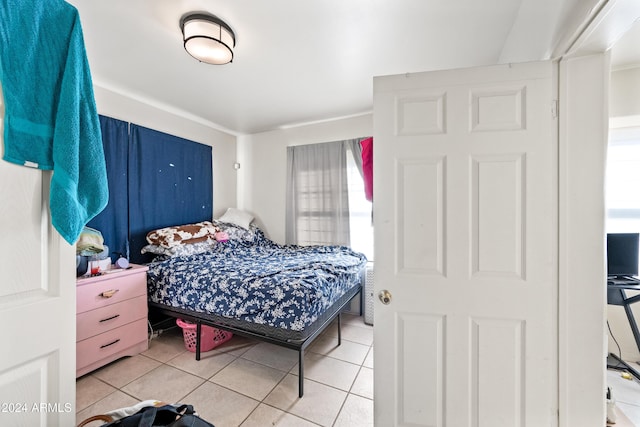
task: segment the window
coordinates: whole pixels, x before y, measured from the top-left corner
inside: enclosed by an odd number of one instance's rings
[[[349,245],[349,218],[346,158],[342,142],[327,143],[288,147],[287,151],[288,159],[287,181],[286,238],[287,243],[305,245],[324,244]]]
[[[366,200],[363,180],[350,149],[347,155],[347,172],[349,203],[350,237],[351,247],[356,251],[363,253],[369,261],[373,261],[374,249],[372,207],[372,202]]]
[[[352,153],[359,148],[359,140],[352,140],[287,147],[288,161],[286,239],[287,243],[306,245],[321,244],[331,244],[346,245],[365,254],[370,261],[373,257],[372,203],[366,200],[362,175]]]
[[[605,194],[607,215],[606,224],[607,233],[640,232],[640,127],[637,128],[613,129],[611,132],[607,155],[606,182],[606,190]]]
[[[298,215],[296,219],[297,237],[299,244],[310,245],[316,245],[334,243],[329,239],[335,228],[335,216],[331,214],[339,209],[343,209],[338,201],[332,196],[330,191],[326,191],[323,185],[326,181],[322,171],[314,170],[300,172],[297,177],[298,181],[297,186],[299,190],[298,197]]]
[[[606,233],[640,233],[640,127],[632,128],[611,129],[610,140],[608,145],[605,187],[606,227]]]

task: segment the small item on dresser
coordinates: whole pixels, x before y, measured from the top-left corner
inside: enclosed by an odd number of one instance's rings
[[[89,260],[88,262],[88,257],[79,255],[76,256],[76,261],[77,277],[83,276],[87,273]]]
[[[90,265],[90,275],[92,276],[96,276],[100,275],[100,264],[99,259],[97,255],[93,255],[91,258]]]
[[[104,251],[104,239],[100,231],[89,227],[85,226],[82,231],[76,243],[76,253],[79,255],[89,256],[100,253]]]
[[[123,254],[119,253],[119,257],[116,261],[115,264],[117,268],[123,269],[127,269],[129,266],[129,262],[128,260]]]

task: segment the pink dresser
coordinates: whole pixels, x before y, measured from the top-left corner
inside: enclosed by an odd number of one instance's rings
[[[132,356],[148,349],[147,332],[147,303],[146,266],[132,265],[132,268],[124,270],[114,270],[96,277],[77,278],[77,317],[76,376],[79,377],[123,356]]]

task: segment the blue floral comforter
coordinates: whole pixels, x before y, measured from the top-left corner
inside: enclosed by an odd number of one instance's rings
[[[208,251],[192,255],[170,257],[149,264],[148,279],[149,301],[174,307],[215,314],[229,318],[295,331],[302,331],[349,289],[360,282],[360,273],[366,263],[366,256],[341,246],[309,246],[277,245],[259,232],[253,241],[231,240],[213,245]]]

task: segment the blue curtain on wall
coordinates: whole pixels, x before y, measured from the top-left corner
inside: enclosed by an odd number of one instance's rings
[[[128,149],[129,134],[128,130],[129,124],[123,121],[99,115],[107,171],[109,195],[109,202],[105,209],[90,221],[87,225],[100,231],[103,235],[105,244],[109,247],[110,255],[114,263],[118,252],[128,257],[128,193],[127,189]]]
[[[149,262],[152,257],[139,254],[141,250],[146,244],[146,234],[153,229],[169,226],[203,221],[212,219],[213,188],[212,177],[212,147],[139,126],[131,123],[129,154],[129,182],[130,194],[129,199],[130,261],[137,263]]]

